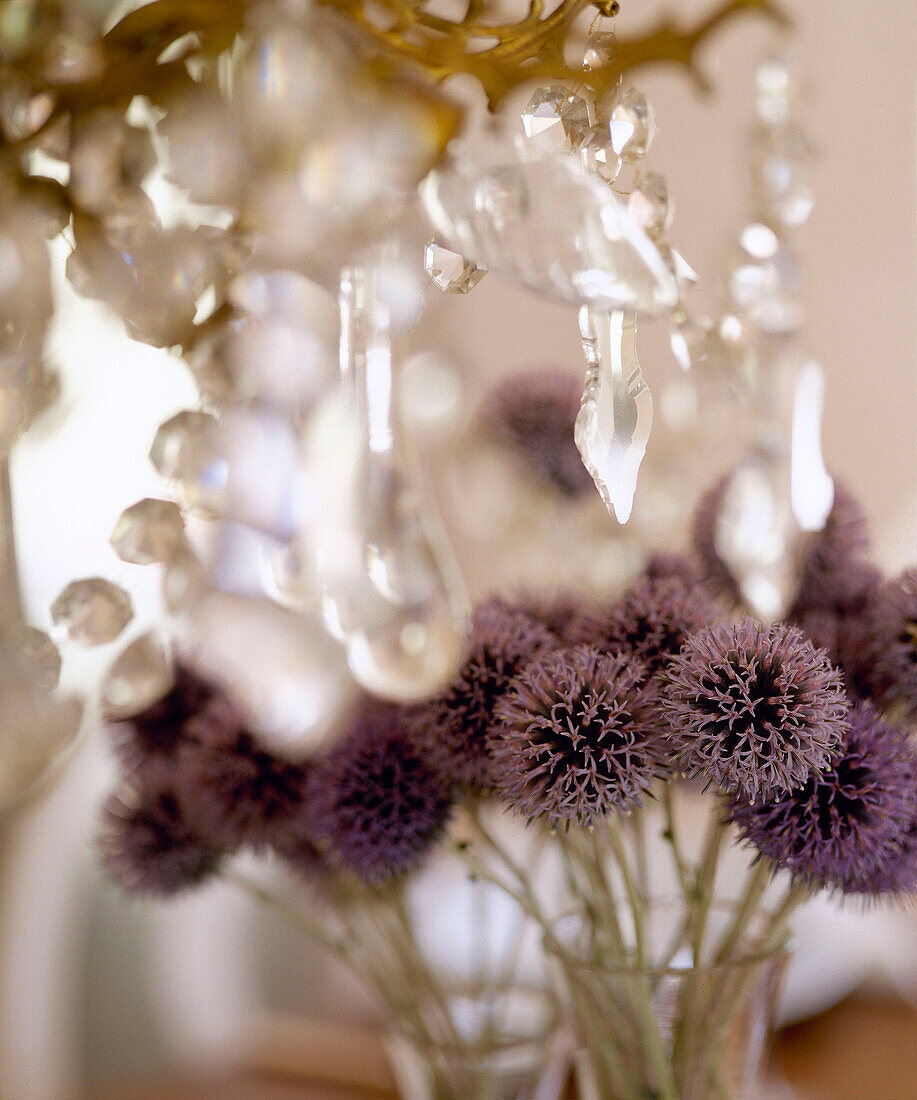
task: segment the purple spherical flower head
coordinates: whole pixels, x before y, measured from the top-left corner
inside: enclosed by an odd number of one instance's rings
[[[716,525],[722,502],[731,474],[727,474],[702,495],[696,506],[692,522],[691,538],[698,559],[703,577],[713,590],[727,597],[736,605],[742,602],[740,589],[730,570],[721,560],[716,549]]]
[[[149,777],[141,786],[128,785],[111,795],[103,807],[98,846],[101,857],[110,875],[127,891],[140,894],[170,895],[203,882],[217,870],[222,854],[221,850],[202,839],[186,820],[174,788],[167,782],[156,782]]]
[[[910,720],[917,720],[917,568],[910,568],[895,579],[886,583],[878,592],[868,614],[870,639],[872,684],[877,698],[885,705],[899,705]]]
[[[452,803],[447,785],[408,731],[399,709],[381,704],[358,715],[345,739],[333,748],[315,768],[309,784],[306,810],[314,837],[330,863],[345,868],[366,881],[375,883],[411,870],[419,864],[444,826]]]
[[[412,731],[442,775],[460,785],[472,788],[488,788],[490,781],[489,735],[494,721],[494,707],[516,674],[538,653],[557,644],[555,636],[529,613],[516,609],[498,598],[492,598],[479,607],[473,615],[469,653],[452,682],[432,699],[411,709],[410,719]]]
[[[842,672],[847,693],[852,698],[868,699],[874,692],[874,667],[873,646],[868,615],[865,611],[859,614],[846,613],[839,611],[813,609],[805,612],[798,617],[797,624],[816,647],[826,650],[830,659]]]
[[[288,760],[268,752],[247,729],[235,708],[223,696],[216,696],[188,725],[188,741],[180,748],[175,765],[176,786],[189,821],[199,833],[213,843],[230,851],[243,846],[261,847],[285,843],[303,804],[308,774],[307,765]]]
[[[179,746],[187,737],[188,722],[199,713],[215,693],[215,689],[182,664],[178,664],[174,671],[174,684],[169,693],[150,707],[126,720],[110,724],[111,736],[123,766],[128,771],[141,767],[148,761],[158,761],[173,757]]]
[[[746,618],[735,624],[723,623],[694,634],[663,674],[664,692],[661,707],[670,725],[673,747],[687,776],[718,785],[752,800],[799,787],[826,766],[841,743],[849,708],[839,675],[822,650],[817,650],[798,628],[778,624],[768,627]]]
[[[594,643],[599,627],[599,616],[596,610],[595,600],[583,594],[567,591],[550,594],[525,593],[514,607],[530,616],[553,634],[559,643],[565,646]]]
[[[641,797],[667,769],[665,739],[659,734],[652,694],[643,684],[645,671],[630,657],[604,653],[585,645],[543,653],[525,668],[496,708],[500,726],[495,730],[493,752],[496,791],[528,818],[544,817],[553,824],[573,820],[587,826],[612,810],[627,809],[640,803]]]
[[[842,748],[824,771],[811,777],[803,787],[779,794],[764,802],[734,801],[731,814],[742,835],[778,868],[790,872],[795,880],[813,887],[832,888],[846,893],[876,895],[914,889],[913,849],[915,815],[917,811],[917,771],[912,749],[900,732],[887,725],[868,703],[854,707]]]
[[[600,620],[595,642],[601,649],[632,655],[645,665],[648,674],[652,675],[661,670],[673,656],[677,655],[688,638],[717,619],[717,608],[707,589],[700,585],[690,586],[678,578],[650,578],[643,575]]]
[[[563,371],[545,370],[518,374],[503,381],[489,393],[483,419],[485,426],[494,437],[514,450],[534,472],[566,495],[576,496],[593,490],[593,482],[581,459],[574,441],[574,424],[579,411],[582,388],[581,380]]]

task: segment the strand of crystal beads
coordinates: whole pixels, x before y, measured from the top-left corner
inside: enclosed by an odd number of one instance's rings
[[[822,367],[806,354],[799,339],[805,316],[798,296],[803,276],[788,239],[807,219],[814,203],[807,178],[808,145],[793,120],[800,93],[797,71],[786,57],[777,53],[759,64],[755,74],[757,129],[752,157],[752,218],[739,235],[738,254],[728,273],[727,286],[732,309],[750,336],[755,362],[751,395],[755,405],[757,440],[729,479],[714,529],[717,552],[734,576],[749,608],[764,619],[781,616],[793,599],[798,581],[798,564],[808,533],[823,528],[833,503],[834,487],[822,456],[821,427],[825,382]]]
[[[310,537],[325,624],[344,643],[351,672],[363,687],[381,697],[401,701],[423,698],[440,687],[452,673],[464,649],[467,605],[462,581],[435,509],[424,492],[417,464],[399,424],[395,404],[398,363],[392,340],[417,317],[400,296],[401,273],[387,248],[378,248],[359,263],[342,270],[340,294],[341,330],[341,387],[317,414],[306,436],[306,462],[317,496],[316,523]]]

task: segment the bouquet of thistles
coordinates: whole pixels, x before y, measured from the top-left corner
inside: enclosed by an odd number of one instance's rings
[[[182,667],[167,698],[113,729],[124,780],[104,809],[101,848],[111,874],[128,890],[167,896],[222,873],[257,895],[349,962],[377,993],[400,1031],[426,1053],[432,1096],[513,1096],[492,1084],[507,1067],[492,1055],[508,1038],[509,1002],[493,989],[522,981],[509,962],[483,975],[492,991],[457,1015],[454,990],[419,942],[409,891],[432,852],[448,852],[476,882],[504,892],[543,946],[544,973],[529,964],[524,980],[553,989],[542,1027],[561,1029],[595,1096],[736,1096],[746,1086],[755,999],[777,983],[793,909],[816,889],[868,899],[899,898],[917,890],[917,762],[908,724],[917,716],[917,570],[887,581],[865,560],[866,528],[859,506],[840,488],[826,528],[813,537],[802,565],[800,589],[785,622],[761,623],[740,612],[735,582],[715,553],[712,531],[722,490],[716,487],[695,513],[693,554],[654,557],[624,593],[605,604],[573,594],[491,598],[475,609],[469,652],[449,686],[424,703],[403,708],[365,699],[331,746],[309,761],[284,759],[260,744],[225,694]],[[275,854],[304,884],[297,892],[245,879],[230,857],[245,848]],[[721,855],[737,842],[750,853],[744,882],[724,881]],[[707,804],[706,826],[697,830],[697,807]],[[506,827],[513,814],[528,828]]]

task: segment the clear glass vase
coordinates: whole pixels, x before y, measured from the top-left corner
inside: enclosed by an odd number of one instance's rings
[[[401,1096],[408,1100],[530,1100],[549,1057],[549,1039],[557,1017],[553,999],[543,991],[513,986],[500,988],[452,990],[445,1002],[429,1007],[417,1006],[421,1016],[417,1026],[402,1017],[388,1035],[388,1049]]]
[[[563,919],[546,943],[564,1016],[575,1041],[575,1069],[580,1100],[759,1100],[766,1092],[764,1077],[767,1048],[788,956],[786,945],[762,946],[762,938],[753,931],[731,940],[737,914],[726,906],[708,914],[698,965],[693,964],[692,931],[676,908],[650,905],[640,937],[640,964],[634,960],[629,926],[618,939],[619,926],[607,937],[604,929],[578,917]],[[622,961],[622,940],[627,961]]]

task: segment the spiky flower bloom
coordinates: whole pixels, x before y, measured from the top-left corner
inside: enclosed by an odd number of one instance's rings
[[[366,881],[375,883],[417,867],[444,826],[452,803],[447,786],[410,734],[397,707],[379,705],[358,715],[348,733],[315,768],[310,781],[306,806],[314,838],[329,862],[349,870]]]
[[[740,589],[730,570],[721,560],[716,548],[716,526],[723,499],[731,474],[727,474],[702,495],[697,504],[693,515],[691,533],[692,543],[698,559],[703,577],[713,590],[725,596],[737,605],[742,602]]]
[[[662,710],[670,725],[673,745],[684,773],[750,799],[764,798],[799,787],[826,766],[841,743],[849,708],[840,677],[822,650],[817,650],[798,628],[778,624],[768,627],[746,618],[735,624],[719,624],[694,634],[664,672]]]
[[[824,771],[810,777],[804,786],[755,804],[740,800],[732,806],[732,817],[743,836],[780,869],[790,872],[794,879],[814,887],[826,887],[853,894],[895,893],[914,888],[912,863],[915,815],[917,811],[917,770],[912,750],[899,732],[887,725],[869,704],[860,704],[852,710],[850,724],[840,751]]]
[[[570,591],[562,591],[551,595],[531,593],[525,593],[515,607],[529,615],[553,634],[559,643],[567,646],[593,643],[598,627],[598,619],[595,601],[586,596]]]
[[[128,785],[109,797],[102,810],[98,849],[104,864],[112,878],[127,891],[140,894],[170,895],[199,884],[212,875],[218,868],[222,853],[219,848],[207,842],[188,824],[174,788],[166,782],[154,782],[149,779],[141,786]]]
[[[176,787],[189,822],[208,841],[228,851],[244,846],[259,848],[284,841],[302,806],[308,774],[307,765],[293,762],[268,752],[246,728],[239,714],[226,698],[216,695],[188,725],[188,739],[179,750],[175,767]]]
[[[848,614],[835,610],[824,610],[814,609],[801,614],[796,623],[816,647],[826,651],[832,663],[842,672],[847,693],[852,698],[868,699],[874,692],[874,665],[873,646],[868,615],[864,612],[859,614]]]
[[[879,573],[863,560],[869,548],[869,533],[865,515],[858,501],[843,485],[835,483],[834,502],[823,529],[813,535],[803,566],[795,606],[799,611],[822,609],[856,610],[856,606],[876,583]]]
[[[489,734],[494,721],[494,707],[516,674],[538,653],[557,644],[555,636],[529,614],[495,598],[481,605],[473,615],[469,653],[453,680],[444,690],[430,700],[411,709],[410,720],[412,731],[440,773],[460,785],[472,788],[488,788],[490,781]]]
[[[215,693],[215,689],[182,664],[178,664],[174,671],[175,680],[170,692],[150,707],[126,720],[109,724],[111,737],[122,764],[128,772],[148,762],[171,758],[187,736],[188,722],[202,710]]]
[[[496,708],[499,726],[495,731],[493,750],[497,792],[521,813],[530,818],[543,817],[554,824],[573,820],[588,826],[608,812],[636,806],[655,780],[666,772],[665,741],[658,731],[652,694],[644,685],[644,670],[630,657],[604,653],[586,645],[546,652],[526,667]]]
[[[560,370],[545,370],[514,375],[499,384],[489,393],[483,416],[484,423],[490,434],[516,452],[536,474],[567,495],[575,496],[591,491],[594,483],[583,465],[574,441],[574,425],[579,410],[582,386],[578,378]]]
[[[895,579],[886,583],[878,592],[869,613],[870,650],[872,683],[877,697],[886,705],[900,705],[911,720],[917,719],[917,568],[910,568]]]
[[[610,610],[599,619],[594,644],[605,650],[630,654],[645,665],[650,676],[660,671],[673,656],[677,655],[688,638],[717,619],[717,607],[704,586],[690,586],[678,578],[652,578],[644,576],[640,578]]]

